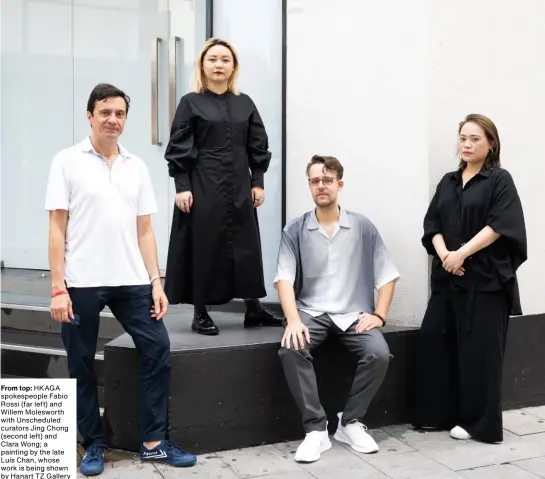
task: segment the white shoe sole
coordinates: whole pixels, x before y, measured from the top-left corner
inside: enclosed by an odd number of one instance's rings
[[[370,448],[364,448],[353,444],[347,436],[343,432],[338,429],[333,438],[339,442],[347,444],[353,449],[358,452],[362,453],[367,454],[375,453],[379,451],[378,445],[374,447]]]
[[[307,458],[309,457],[305,458],[298,457],[296,452],[295,458],[294,458],[296,462],[307,463],[315,462],[319,460],[321,456],[321,453],[323,453],[328,450],[332,448],[332,444],[329,438],[330,437],[328,437],[326,442],[323,443],[319,454],[315,457]]]

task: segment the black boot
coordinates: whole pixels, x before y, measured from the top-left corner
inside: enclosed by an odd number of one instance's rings
[[[199,334],[206,335],[215,335],[219,334],[219,330],[211,318],[206,310],[200,312],[195,309],[192,325],[192,330]]]
[[[282,318],[276,315],[262,306],[259,300],[247,300],[245,301],[247,309],[244,322],[244,328],[248,328],[262,326],[282,326],[283,321]]]

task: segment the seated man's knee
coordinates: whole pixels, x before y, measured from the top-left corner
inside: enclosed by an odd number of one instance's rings
[[[388,365],[390,361],[391,355],[388,345],[382,334],[377,330],[375,334],[372,335],[372,340],[367,343],[363,351],[362,357],[372,358],[373,363],[374,361],[378,365]]]
[[[307,345],[305,345],[305,348],[296,350],[292,348],[281,347],[278,351],[278,355],[279,355],[281,361],[282,361],[290,357],[292,357],[296,355],[300,355],[304,357],[310,356]]]
[[[285,357],[290,355],[294,353],[295,352],[293,349],[284,347],[280,347],[278,351],[278,355],[281,360],[285,359]]]

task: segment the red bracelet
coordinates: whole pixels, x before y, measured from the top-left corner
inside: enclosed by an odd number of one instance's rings
[[[66,290],[60,290],[62,291],[58,291],[51,294],[51,298],[65,294],[68,294],[68,291]]]

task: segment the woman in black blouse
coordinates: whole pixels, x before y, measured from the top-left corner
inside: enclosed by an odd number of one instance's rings
[[[432,257],[431,296],[421,328],[417,367],[416,402],[414,426],[450,429],[454,439],[474,439],[490,443],[503,441],[501,402],[502,367],[509,316],[522,314],[515,271],[527,258],[526,232],[521,203],[512,176],[500,165],[500,141],[497,129],[491,120],[482,115],[470,114],[460,123],[458,149],[460,163],[457,171],[446,174],[439,183],[424,220],[423,246]]]
[[[171,304],[186,303],[194,305],[193,330],[201,334],[214,335],[220,332],[207,312],[206,305],[223,304],[234,298],[245,298],[247,309],[244,326],[281,326],[281,319],[264,309],[258,299],[266,295],[264,283],[260,241],[256,208],[264,203],[264,175],[271,159],[266,131],[257,109],[250,97],[236,91],[236,81],[239,68],[238,55],[228,42],[212,38],[204,46],[196,62],[193,92],[184,96],[179,103],[171,130],[171,137],[165,153],[170,175],[175,180],[176,197],[166,270],[165,291]]]

